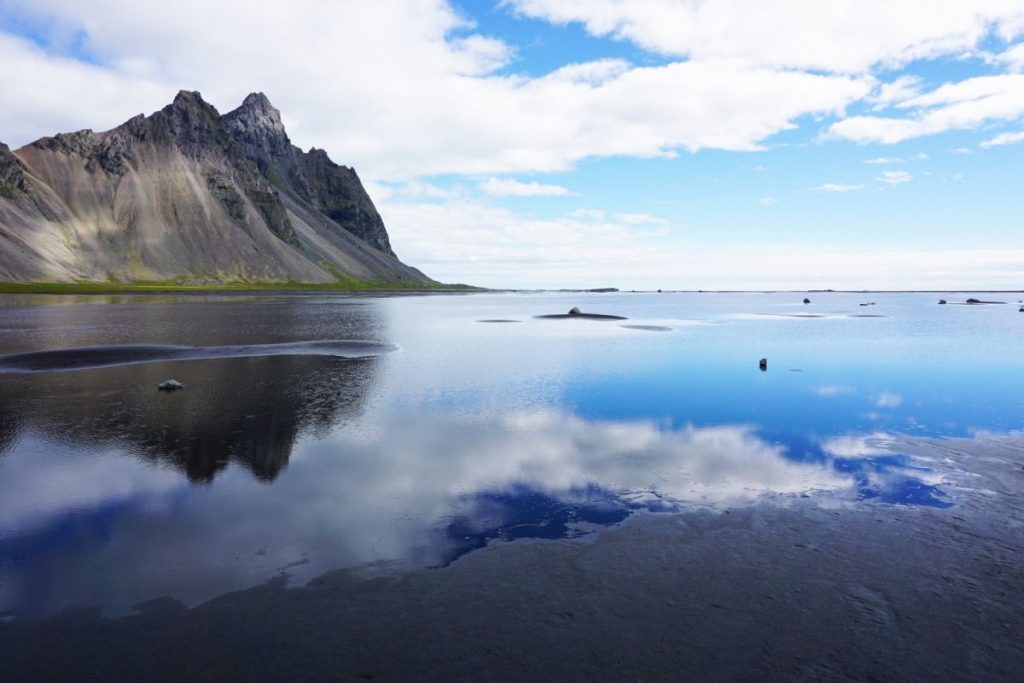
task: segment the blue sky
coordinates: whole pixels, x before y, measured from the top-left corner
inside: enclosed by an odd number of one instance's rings
[[[182,0],[176,4],[97,0],[86,7],[69,0],[0,0],[0,84],[7,97],[0,118],[0,140],[16,147],[43,135],[85,127],[102,130],[168,103],[178,89],[197,89],[223,112],[235,107],[248,91],[263,90],[280,110],[296,145],[325,147],[336,161],[356,167],[383,214],[399,256],[439,279],[499,287],[742,288],[1023,288],[1024,280],[1022,157],[1024,146],[1024,4],[1005,0],[864,3],[851,1],[655,0],[632,2],[561,0],[416,0],[319,2],[307,0],[255,11],[250,2]]]

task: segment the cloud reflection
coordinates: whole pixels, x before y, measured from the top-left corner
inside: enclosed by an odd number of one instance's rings
[[[495,537],[564,535],[584,524],[616,522],[638,509],[678,509],[689,506],[733,506],[759,499],[825,491],[853,498],[852,477],[823,464],[788,460],[783,446],[760,439],[749,426],[667,429],[654,422],[591,421],[552,410],[497,416],[397,415],[333,432],[324,439],[305,438],[296,443],[291,466],[267,487],[239,465],[228,466],[212,485],[190,486],[175,472],[120,453],[51,458],[42,466],[21,461],[37,456],[41,449],[17,449],[6,456],[0,494],[5,501],[0,538],[0,576],[19,589],[0,609],[15,609],[27,614],[48,613],[70,605],[103,605],[117,614],[145,599],[170,594],[191,603],[262,581],[285,569],[301,581],[330,569],[384,561],[404,565],[437,566]],[[15,495],[17,490],[42,491],[39,496]],[[116,574],[118,582],[99,579]]]

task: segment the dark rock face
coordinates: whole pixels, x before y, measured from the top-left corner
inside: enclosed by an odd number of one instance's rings
[[[380,251],[393,254],[384,224],[353,169],[335,164],[323,150],[313,148],[307,153],[291,144],[277,110],[261,92],[248,95],[240,107],[223,116],[223,126],[249,159],[256,163],[261,173],[284,191],[289,192],[313,206],[341,227]]]
[[[24,172],[21,164],[17,157],[12,153],[7,145],[0,143],[0,196],[12,196],[18,192],[23,192],[25,189],[25,183]]]
[[[335,164],[322,149],[305,152],[292,145],[276,108],[261,92],[248,95],[240,107],[223,116],[197,92],[180,91],[172,103],[149,116],[139,115],[108,132],[80,131],[43,138],[15,152],[0,144],[0,234],[10,238],[0,242],[0,281],[151,280],[182,278],[199,281],[328,282],[349,278],[380,283],[431,283],[430,279],[396,259],[381,218],[353,169]]]

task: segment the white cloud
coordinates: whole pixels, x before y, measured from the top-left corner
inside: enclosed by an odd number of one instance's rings
[[[758,203],[764,206],[771,206],[779,203],[780,201],[779,199],[773,196],[767,196],[759,199]]]
[[[951,150],[953,154],[963,155],[967,155],[971,154],[970,148],[964,147],[958,147]]]
[[[816,191],[835,192],[847,192],[856,191],[864,188],[865,184],[853,184],[831,183],[826,183],[816,187]]]
[[[612,286],[643,289],[865,289],[1006,289],[1024,279],[1024,249],[952,249],[948,250],[865,248],[850,245],[734,244],[711,245],[689,240],[690,231],[679,235],[663,226],[629,225],[593,209],[553,218],[539,218],[465,199],[442,202],[402,202],[394,198],[379,202],[380,209],[401,257],[443,281],[460,281],[489,287],[585,287]]]
[[[255,12],[242,0],[181,0],[172,5],[99,0],[85,4],[68,0],[10,0],[4,10],[19,22],[49,36],[84,36],[82,43],[98,64],[89,66],[45,52],[27,40],[0,33],[0,88],[6,94],[0,124],[6,142],[19,145],[40,136],[85,126],[105,130],[136,114],[161,108],[179,88],[197,89],[221,110],[233,109],[249,91],[263,90],[284,114],[292,139],[302,147],[317,145],[370,180],[400,180],[426,174],[496,174],[562,170],[585,158],[614,156],[663,157],[698,149],[757,150],[776,133],[794,128],[799,117],[834,115],[872,90],[872,79],[799,72],[726,60],[678,62],[640,68],[616,59],[568,65],[539,77],[494,73],[515,56],[513,48],[477,31],[443,0],[350,1],[329,3],[301,0]]]
[[[999,54],[991,57],[990,61],[998,65],[1004,66],[1015,72],[1020,72],[1024,71],[1024,43],[1018,43]]]
[[[902,158],[896,157],[886,157],[876,157],[869,159],[864,162],[866,164],[882,165],[903,163],[906,161]]]
[[[999,146],[1024,142],[1024,131],[1018,132],[1002,133],[980,143],[979,147],[988,148]]]
[[[514,196],[519,197],[537,197],[566,196],[573,194],[567,188],[557,185],[532,182],[525,183],[512,179],[501,179],[493,177],[480,184],[480,188],[488,195],[498,197]]]
[[[884,171],[876,180],[891,186],[895,186],[906,183],[912,180],[912,176],[909,172],[903,171]]]
[[[922,87],[922,82],[920,78],[915,76],[901,76],[891,82],[879,84],[876,90],[866,100],[874,105],[873,109],[880,110],[906,101],[920,94]]]
[[[570,217],[588,220],[603,220],[606,215],[605,211],[597,209],[577,209],[572,211],[568,214]]]
[[[890,0],[884,3],[865,3],[858,0],[795,0],[784,3],[771,3],[760,0],[699,1],[653,0],[626,3],[620,0],[505,0],[505,4],[525,15],[557,23],[580,22],[590,34],[628,40],[648,50],[666,55],[702,60],[730,59],[761,65],[852,73],[866,71],[874,66],[894,67],[915,60],[967,53],[994,30],[1005,39],[1019,31],[1024,18],[1024,8],[1017,0],[977,0],[967,3],[957,0]]]
[[[615,216],[621,222],[633,225],[663,225],[669,222],[665,219],[645,213],[626,213]]]
[[[947,83],[932,91],[901,102],[897,107],[911,110],[909,117],[852,116],[835,123],[828,128],[826,136],[851,140],[860,144],[873,143],[893,144],[914,138],[956,130],[973,130],[991,122],[1014,120],[1024,115],[1024,74],[1003,74],[991,76],[980,76],[953,83]]]

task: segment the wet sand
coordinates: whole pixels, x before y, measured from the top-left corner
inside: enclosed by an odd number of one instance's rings
[[[627,320],[627,317],[615,315],[588,313],[575,313],[571,314],[550,314],[533,316],[538,319],[574,319],[597,320]]]
[[[629,325],[619,325],[623,328],[646,331],[672,331],[671,327],[666,326],[643,324],[633,324]]]
[[[582,538],[557,541],[531,540],[493,544],[439,570],[401,571],[386,564],[329,573],[301,588],[288,589],[284,578],[188,609],[170,600],[152,601],[137,615],[106,622],[91,611],[69,612],[46,621],[0,623],[0,668],[10,680],[303,681],[479,680],[812,681],[1012,681],[1024,670],[1024,497],[1024,438],[975,440],[916,440],[900,442],[899,451],[923,458],[939,473],[956,506],[946,509],[873,504],[844,505],[811,498],[787,498],[723,512],[636,515],[619,526]]]
[[[200,347],[165,345],[113,345],[60,349],[4,355],[0,357],[0,372],[31,372],[66,371],[168,361],[255,357],[282,355],[318,355],[351,358],[368,357],[390,352],[398,348],[389,343],[348,340],[326,340],[322,341],[254,345]]]

